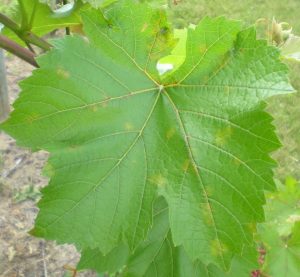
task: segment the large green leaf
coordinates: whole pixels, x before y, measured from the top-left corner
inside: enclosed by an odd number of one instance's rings
[[[56,41],[54,50],[38,59],[40,67],[33,75],[21,84],[22,92],[14,106],[15,110],[2,128],[18,140],[19,144],[35,150],[43,149],[51,153],[46,171],[51,178],[49,185],[43,191],[43,197],[39,204],[40,211],[32,234],[63,243],[74,243],[80,248],[97,248],[106,255],[123,241],[133,251],[145,239],[152,223],[152,204],[159,194],[167,200],[172,238],[175,246],[183,246],[191,260],[199,259],[205,264],[213,263],[227,269],[234,254],[240,254],[245,246],[251,245],[256,223],[263,221],[264,189],[272,190],[274,186],[272,169],[275,163],[268,155],[280,146],[271,123],[272,119],[264,110],[266,97],[293,91],[287,81],[287,68],[279,60],[279,51],[262,41],[257,41],[254,28],[241,30],[239,22],[226,20],[222,17],[214,19],[204,18],[195,29],[188,29],[185,60],[179,68],[162,81],[156,69],[157,61],[170,53],[174,43],[164,12],[130,1],[120,1],[102,13],[95,11],[87,12],[83,18],[87,39],[69,37]]]
[[[160,199],[155,206],[153,227],[150,232],[147,239],[138,247],[134,254],[130,254],[128,246],[122,244],[115,248],[109,254],[104,256],[98,249],[86,249],[81,254],[81,259],[78,265],[78,270],[87,269],[93,269],[100,273],[119,274],[124,277],[144,276],[171,277],[196,277],[200,276],[205,277],[222,277],[227,276],[231,277],[240,276],[249,276],[252,271],[258,267],[257,260],[257,253],[255,249],[250,248],[244,249],[243,256],[236,256],[233,261],[231,268],[229,272],[225,272],[213,265],[206,266],[199,261],[193,263],[187,255],[182,247],[174,247],[171,236],[168,220],[168,210],[165,202]]]

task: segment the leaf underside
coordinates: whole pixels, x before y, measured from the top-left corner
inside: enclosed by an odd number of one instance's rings
[[[87,38],[67,37],[56,41],[54,49],[37,59],[40,67],[33,75],[21,83],[22,93],[14,105],[15,110],[2,128],[16,139],[19,144],[35,150],[43,149],[51,153],[45,171],[51,178],[48,186],[43,189],[43,197],[39,204],[39,214],[31,234],[64,243],[73,243],[80,249],[97,249],[104,255],[123,244],[132,252],[145,240],[153,220],[152,205],[159,195],[167,202],[168,212],[167,244],[178,247],[177,256],[184,250],[192,261],[200,260],[204,264],[212,263],[228,270],[232,256],[241,254],[244,247],[251,246],[256,223],[263,221],[264,190],[274,190],[272,167],[276,164],[268,155],[280,146],[272,125],[272,118],[264,111],[266,98],[274,95],[293,92],[287,78],[287,68],[279,60],[278,50],[257,39],[254,28],[242,29],[239,22],[222,18],[204,18],[195,29],[188,29],[186,45],[186,58],[178,69],[164,76],[159,76],[156,69],[157,61],[170,54],[176,44],[164,12],[130,1],[120,1],[103,12],[93,10],[83,13],[84,28]]]

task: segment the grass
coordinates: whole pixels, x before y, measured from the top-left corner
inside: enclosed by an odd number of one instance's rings
[[[254,24],[259,19],[264,18],[267,22],[271,22],[274,16],[278,22],[288,22],[293,28],[293,33],[300,35],[300,23],[299,16],[300,0],[290,0],[286,1],[278,0],[238,0],[234,1],[230,0],[181,0],[178,5],[172,7],[171,16],[176,27],[182,27],[192,23],[196,24],[203,16],[218,16],[222,15],[234,19],[242,20],[248,25]],[[284,180],[286,176],[293,176],[299,180],[300,178],[300,82],[300,63],[289,62],[291,83],[298,92],[294,94],[271,98],[268,102],[268,109],[272,114],[275,120],[274,122],[277,128],[278,134],[284,146],[274,154],[274,158],[278,161],[278,167],[276,171],[277,178]],[[263,29],[266,30],[266,26],[261,25],[260,30],[260,35],[264,36]]]

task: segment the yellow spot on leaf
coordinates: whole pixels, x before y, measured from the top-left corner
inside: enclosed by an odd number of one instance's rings
[[[89,110],[93,112],[97,112],[98,110],[99,109],[97,105],[91,105],[89,108]]]
[[[211,185],[212,186],[209,185],[207,186],[206,187],[206,193],[208,197],[209,197],[213,196],[214,192],[213,186]]]
[[[62,68],[58,68],[56,72],[58,76],[64,79],[68,79],[70,77],[70,73]]]
[[[155,60],[155,61],[159,60],[161,56],[160,52],[154,52],[156,53],[151,53],[149,56],[149,57],[151,61]]]
[[[223,243],[221,242],[217,239],[211,241],[211,245],[210,250],[211,248],[211,254],[216,257],[219,257],[224,255],[228,250],[227,246]]]
[[[225,86],[224,89],[225,94],[228,95],[229,95],[230,90],[229,86]]]
[[[38,114],[32,114],[26,118],[26,122],[29,124],[31,124],[41,116]]]
[[[213,221],[211,208],[209,203],[201,203],[200,205],[202,216],[206,225],[208,226],[212,226],[213,225]]]
[[[171,139],[174,135],[176,132],[177,131],[173,128],[172,128],[168,130],[166,134],[166,136],[167,140]]]
[[[226,144],[228,142],[232,135],[232,129],[231,127],[227,127],[222,129],[221,129],[217,131],[215,141],[218,146],[222,146]]]
[[[134,130],[134,127],[132,123],[128,122],[126,122],[124,126],[124,127],[126,131],[130,131]]]
[[[205,84],[208,80],[209,82],[209,76],[205,76],[203,77],[203,81]]]
[[[182,168],[184,171],[185,173],[188,169],[190,164],[190,159],[189,161],[188,159],[184,161]]]
[[[167,179],[163,176],[160,174],[156,175],[155,175],[151,177],[150,178],[150,182],[158,186],[159,187],[164,187],[167,183]]]
[[[241,165],[241,161],[239,159],[235,158],[233,158],[233,164],[237,166],[240,166]]]
[[[204,45],[200,45],[199,48],[200,53],[203,54],[207,51],[207,47]]]
[[[43,171],[43,175],[48,176],[46,177],[50,177],[54,176],[55,172],[55,170],[53,166],[48,162],[44,167]]]
[[[108,105],[108,101],[105,101],[100,104],[102,108],[106,108]],[[106,99],[109,100],[109,99],[110,98]]]
[[[143,32],[147,29],[149,25],[146,23],[145,23],[142,28],[141,31],[142,32]]]
[[[246,225],[248,229],[249,229],[251,233],[255,233],[257,230],[257,226],[255,222],[251,222],[253,223],[249,223]]]
[[[192,163],[192,169],[195,175],[198,175],[200,171],[200,170],[195,163]]]

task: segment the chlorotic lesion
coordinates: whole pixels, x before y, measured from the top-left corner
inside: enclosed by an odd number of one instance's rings
[[[176,134],[176,132],[175,128],[171,128],[167,130],[166,135],[166,139],[169,140]]]
[[[133,131],[134,129],[134,125],[130,122],[126,122],[124,125],[124,129],[127,131]]]
[[[254,222],[250,222],[246,224],[245,223],[246,228],[250,231],[249,232],[253,233],[257,232],[257,224]]]
[[[145,23],[142,28],[141,31],[142,33],[146,31],[146,30],[149,26],[148,23]]]
[[[228,126],[228,127],[223,128],[217,131],[215,137],[215,141],[216,145],[220,146],[224,146],[230,139],[232,136],[233,131],[231,127]]]
[[[93,112],[97,112],[99,109],[100,108],[96,105],[91,105],[90,107],[89,105],[89,110]]]
[[[206,193],[208,197],[212,197],[215,193],[215,190],[213,185],[207,185],[205,191],[206,189]]]
[[[36,113],[34,114],[32,114],[26,117],[26,120],[27,124],[31,124],[35,121],[39,119],[41,115]]]
[[[58,69],[57,67],[56,73],[58,76],[64,79],[69,79],[70,77],[70,72],[69,72],[66,70],[60,67]]]
[[[233,157],[232,162],[236,167],[238,167],[242,164],[241,160],[238,159],[238,158],[234,158]]]
[[[201,44],[198,49],[199,49],[200,54],[205,54],[208,50],[207,46],[205,44]]]
[[[215,239],[210,242],[210,249],[212,256],[219,257],[225,256],[224,255],[227,251],[228,253],[228,247],[222,242],[218,239]]]
[[[206,226],[212,226],[214,225],[214,221],[213,220],[211,208],[209,203],[201,203],[200,206],[201,214],[203,219]]]
[[[189,159],[186,159],[183,164],[182,167],[183,171],[186,172],[187,172],[190,166],[190,162],[191,163]]]
[[[230,92],[230,87],[228,86],[224,86],[224,94],[228,96]]]
[[[150,182],[156,185],[161,188],[166,186],[168,182],[168,181],[163,175],[159,174],[153,176],[152,175],[149,179]]]
[[[106,101],[101,102],[103,103],[100,103],[101,108],[106,108],[108,105],[108,101],[109,103],[110,98],[107,98]]]
[[[46,164],[43,169],[43,175],[49,177],[54,176],[55,174],[55,169],[53,165],[49,162],[47,163]]]

